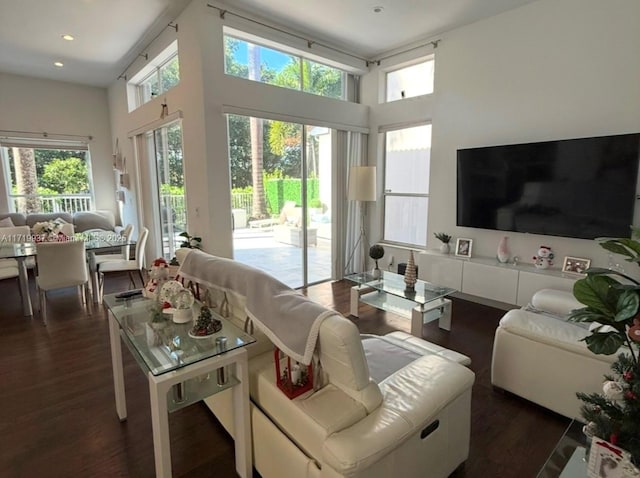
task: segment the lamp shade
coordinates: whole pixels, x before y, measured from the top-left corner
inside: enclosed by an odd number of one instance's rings
[[[376,166],[354,166],[350,168],[348,187],[348,199],[360,201],[376,201]]]

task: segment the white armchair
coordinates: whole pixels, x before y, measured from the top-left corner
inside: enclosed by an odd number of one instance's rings
[[[433,478],[445,478],[466,460],[469,450],[471,389],[475,375],[462,364],[470,363],[468,358],[406,334],[394,333],[384,337],[367,336],[363,341],[354,323],[335,312],[321,322],[316,346],[318,378],[312,390],[290,401],[278,387],[276,381],[273,346],[264,334],[255,329],[256,343],[248,347],[254,465],[263,478],[348,477],[384,478],[391,476],[422,478],[426,472]],[[233,437],[232,393],[225,391],[204,400]],[[224,292],[230,303],[231,320],[241,327],[245,324],[245,298],[231,288],[210,290],[210,297],[219,302]],[[397,359],[392,365],[388,359],[391,354]],[[232,260],[224,268],[235,267]]]

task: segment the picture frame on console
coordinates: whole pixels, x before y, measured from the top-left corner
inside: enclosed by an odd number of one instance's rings
[[[563,263],[562,271],[566,273],[574,274],[579,275],[584,275],[586,270],[590,267],[591,261],[590,259],[574,257],[570,256],[565,256]]]
[[[456,242],[455,255],[461,257],[470,258],[472,249],[473,240],[465,238],[458,238]]]

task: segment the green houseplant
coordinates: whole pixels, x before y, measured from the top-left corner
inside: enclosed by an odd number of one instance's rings
[[[197,236],[192,236],[186,231],[179,234],[179,236],[184,238],[183,242],[179,245],[182,248],[201,249],[202,238]]]
[[[640,282],[622,272],[600,268],[591,268],[586,271],[586,277],[575,283],[573,293],[577,300],[587,307],[572,311],[570,321],[590,323],[591,334],[583,339],[589,349],[596,354],[612,355],[622,350],[617,360],[612,364],[612,375],[606,375],[602,393],[577,393],[578,398],[582,401],[581,412],[586,421],[585,432],[588,436],[598,436],[628,451],[635,465],[640,465],[640,368],[638,360],[638,344],[640,340]],[[640,243],[637,239],[639,230],[634,230],[632,238],[607,239],[600,241],[600,245],[609,252],[624,255],[627,261],[640,265]]]

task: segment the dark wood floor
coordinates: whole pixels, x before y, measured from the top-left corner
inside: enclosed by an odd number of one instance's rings
[[[39,318],[29,319],[22,317],[17,283],[13,279],[0,282],[0,477],[129,477],[142,478],[155,476],[147,382],[133,358],[125,351],[125,377],[127,390],[128,420],[120,424],[115,412],[107,321],[102,307],[94,308],[87,314],[71,289],[52,294],[49,300],[49,326],[44,328]],[[502,311],[460,300],[454,300],[452,331],[439,330],[435,322],[424,327],[425,339],[471,356],[476,382],[473,389],[471,453],[464,468],[456,472],[455,477],[535,477],[568,424],[568,420],[516,397],[493,390],[490,383],[490,369],[493,335]],[[234,477],[233,441],[203,404],[197,404],[170,415],[170,428],[174,477]],[[382,334],[392,330],[409,330],[408,320],[361,305],[361,319],[355,321],[362,332]],[[335,282],[311,287],[306,293],[316,301],[348,315],[349,283]],[[126,289],[128,279],[124,276],[107,279],[106,292]]]

